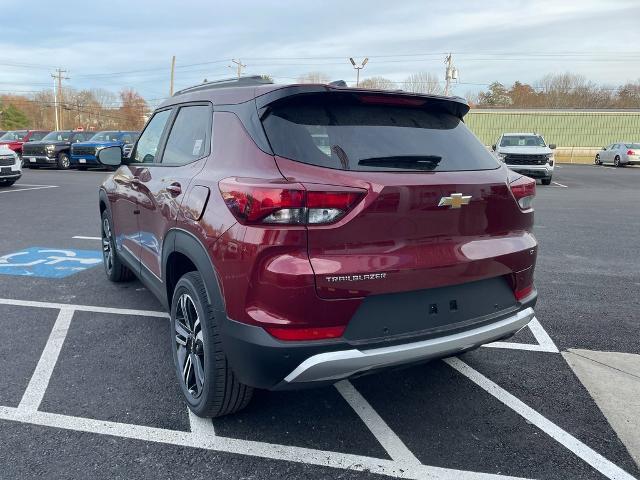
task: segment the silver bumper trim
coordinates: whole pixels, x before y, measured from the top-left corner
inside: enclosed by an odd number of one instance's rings
[[[380,367],[390,366],[452,355],[463,350],[485,344],[516,332],[529,323],[534,317],[534,312],[532,308],[526,308],[512,316],[502,320],[470,330],[455,334],[411,343],[364,350],[353,349],[323,353],[315,355],[305,360],[286,377],[285,381],[289,383],[322,381],[343,379],[357,373]]]

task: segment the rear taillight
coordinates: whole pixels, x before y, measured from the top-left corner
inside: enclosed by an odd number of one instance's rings
[[[338,338],[342,336],[347,326],[331,326],[329,327],[292,328],[272,327],[264,327],[267,332],[274,337],[280,340],[291,341],[317,340]]]
[[[634,155],[637,153],[633,150],[628,150],[627,153],[627,155]]]
[[[536,183],[534,179],[524,176],[520,176],[512,180],[510,176],[510,180],[509,186],[513,195],[521,209],[526,210],[532,208],[532,202],[535,196],[536,190]]]
[[[523,288],[515,291],[514,294],[517,301],[520,301],[525,298],[532,294],[533,290],[533,285],[529,285],[529,286]]]
[[[244,183],[234,179],[225,179],[220,182],[219,187],[223,198],[227,206],[236,218],[243,224],[279,225],[316,225],[333,223],[341,218],[357,204],[365,196],[365,191],[360,189],[353,189],[337,190],[332,186],[310,185],[306,186],[296,183]]]

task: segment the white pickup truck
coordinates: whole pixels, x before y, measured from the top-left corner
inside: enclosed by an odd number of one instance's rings
[[[0,187],[9,186],[13,185],[22,175],[21,161],[17,154],[6,146],[0,145]]]
[[[492,149],[495,153],[499,160],[503,161],[510,169],[524,175],[534,178],[540,178],[543,185],[550,185],[554,169],[555,160],[553,151],[556,147],[555,143],[547,145],[544,139],[541,135],[534,133],[503,133],[496,144],[492,145]]]

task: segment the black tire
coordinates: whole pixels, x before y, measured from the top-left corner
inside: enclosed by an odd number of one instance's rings
[[[602,162],[600,160],[599,154],[596,154],[595,159],[594,161],[595,165],[602,165]]]
[[[57,162],[57,168],[61,170],[66,170],[70,168],[70,161],[69,156],[68,154],[63,152],[58,155]]]
[[[618,156],[617,155],[614,159],[614,163],[615,167],[620,167],[622,166],[620,162],[620,157]]]
[[[552,178],[551,177],[541,178],[541,183],[544,185],[550,185],[552,180]]]
[[[13,185],[16,181],[17,180],[0,180],[0,187],[9,187]]]
[[[189,272],[182,276],[176,285],[171,304],[170,326],[171,336],[170,341],[176,374],[184,396],[190,409],[199,417],[218,417],[234,413],[243,409],[249,404],[253,394],[253,388],[240,383],[231,369],[222,347],[219,320],[214,314],[214,310],[208,303],[206,290],[200,274],[196,272]]]
[[[118,283],[131,280],[134,276],[132,271],[126,266],[122,262],[118,256],[115,246],[115,240],[113,236],[112,222],[106,210],[101,215],[101,232],[103,259],[103,263],[107,277],[110,281]]]

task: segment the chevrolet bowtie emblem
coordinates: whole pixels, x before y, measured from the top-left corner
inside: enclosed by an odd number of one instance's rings
[[[468,205],[472,197],[471,195],[464,195],[461,193],[454,193],[449,196],[441,198],[438,205],[440,207],[444,206],[448,206],[453,209],[459,209],[463,205]]]

